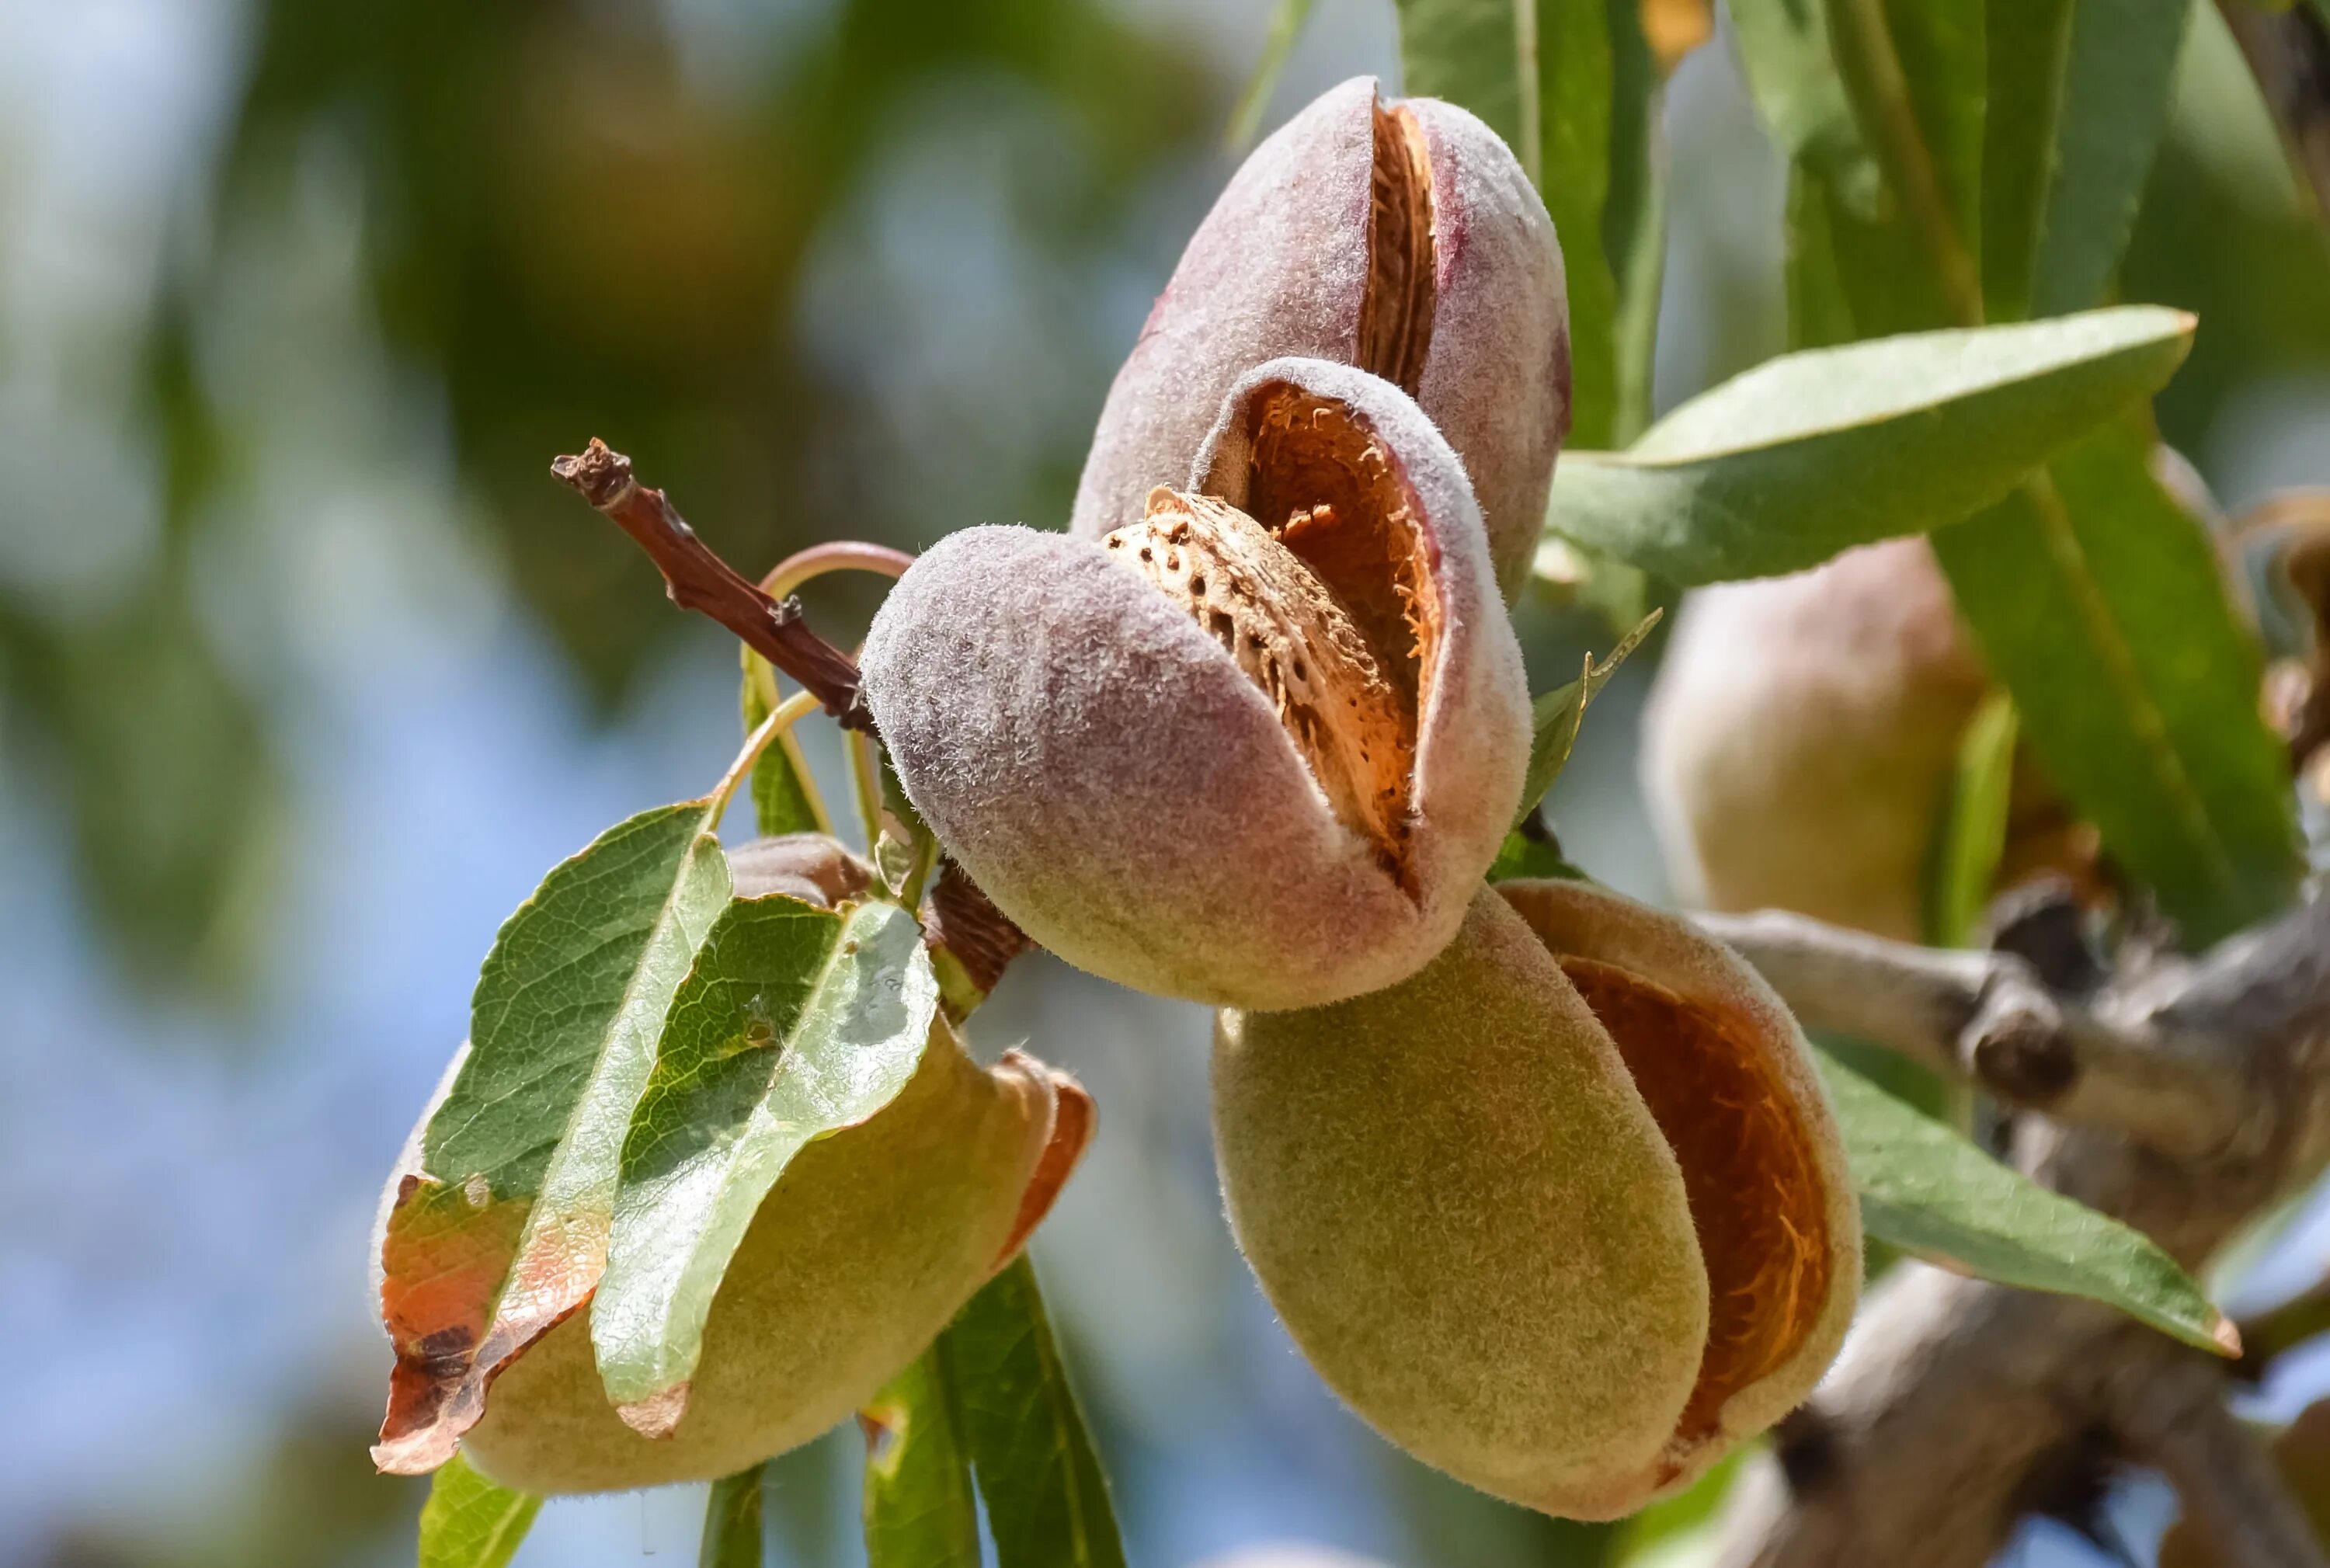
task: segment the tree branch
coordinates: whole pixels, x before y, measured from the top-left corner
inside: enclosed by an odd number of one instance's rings
[[[2117,1129],[2163,1152],[2188,1157],[2208,1157],[2232,1143],[2250,1118],[2252,1093],[2236,1063],[2165,1034],[2155,1021],[2060,995],[2045,985],[2031,964],[2010,953],[1933,949],[1871,936],[1781,912],[1767,911],[1744,916],[1704,915],[1699,921],[1757,968],[1805,1025],[1849,1033],[1945,1074],[1970,1077],[2003,1100],[2072,1124]]]
[[[2282,137],[2293,169],[2311,192],[2316,218],[2330,220],[2330,29],[2301,2],[2274,12],[2246,0],[2219,0],[2221,10],[2259,86],[2263,100]]]
[[[2224,1407],[2222,1380],[2214,1369],[2190,1361],[2126,1389],[2126,1408],[2115,1412],[2116,1427],[2131,1456],[2157,1467],[2178,1492],[2193,1535],[2208,1544],[2211,1557],[2229,1568],[2330,1568],[2304,1514],[2289,1494],[2265,1444]]]
[[[1810,1402],[1776,1432],[1772,1455],[1752,1461],[1721,1519],[1716,1561],[1729,1568],[1983,1568],[2022,1516],[2093,1494],[2113,1454],[2148,1459],[2176,1475],[2197,1520],[2240,1513],[2259,1535],[2245,1563],[2319,1568],[2318,1557],[2287,1555],[2294,1544],[2217,1399],[2222,1378],[2186,1348],[2093,1301],[2012,1289],[1907,1262],[1871,1289],[1842,1353]],[[2185,1267],[2198,1268],[2272,1203],[2317,1176],[2330,1161],[2330,900],[2316,899],[2194,959],[2130,957],[2097,987],[2052,987],[1989,955],[1935,953],[1785,919],[1714,920],[1808,1016],[1852,1020],[1930,1060],[1975,1063],[1990,985],[2007,974],[2010,992],[2032,987],[2064,1017],[2063,1045],[2079,1072],[2141,1096],[2175,1097],[2192,1063],[2206,1063],[2193,1081],[2240,1085],[2242,1107],[2234,1135],[2202,1155],[2174,1154],[2107,1126],[2098,1100],[2095,1126],[2070,1126],[2041,1114],[2014,1119],[2008,1157],[2035,1181],[2148,1233]],[[2170,1077],[2144,1089],[2128,1061],[2147,1054],[2164,1059]]]
[[[642,486],[634,478],[630,460],[593,437],[582,455],[556,458],[550,471],[625,531],[662,571],[672,602],[715,620],[813,694],[843,726],[872,732],[872,719],[862,700],[857,669],[852,657],[807,628],[797,599],[774,600],[727,565],[683,520],[661,490]]]

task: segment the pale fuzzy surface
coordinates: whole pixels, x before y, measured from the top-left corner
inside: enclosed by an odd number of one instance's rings
[[[1193,462],[1189,486],[1243,508],[1246,505],[1251,445],[1247,410],[1272,388],[1286,384],[1342,403],[1394,458],[1420,499],[1443,637],[1436,664],[1425,673],[1412,799],[1420,827],[1415,843],[1419,866],[1443,882],[1459,909],[1488,868],[1513,820],[1526,773],[1531,721],[1522,657],[1498,590],[1481,511],[1456,454],[1416,401],[1388,382],[1349,366],[1291,357],[1262,364],[1235,383]]]
[[[1226,1205],[1242,1250],[1292,1336],[1329,1385],[1370,1424],[1413,1456],[1482,1489],[1541,1511],[1589,1518],[1617,1516],[1638,1504],[1694,1384],[1708,1329],[1708,1285],[1678,1167],[1608,1036],[1532,931],[1493,891],[1482,889],[1454,943],[1414,979],[1381,994],[1300,1014],[1221,1014],[1214,1057],[1214,1119]]]
[[[463,1450],[480,1470],[505,1485],[540,1495],[623,1489],[725,1476],[818,1436],[859,1407],[887,1377],[922,1351],[998,1265],[1029,1177],[1050,1134],[1054,1100],[1043,1082],[1009,1063],[990,1072],[973,1064],[942,1023],[908,1088],[871,1120],[811,1143],[793,1161],[761,1206],[715,1299],[687,1410],[670,1439],[648,1440],[623,1424],[607,1400],[596,1369],[585,1312],[575,1313],[521,1355],[490,1387],[485,1417],[463,1440]]]
[[[1361,76],[1329,90],[1257,146],[1240,166],[1194,235],[1113,383],[1101,415],[1074,506],[1072,533],[1094,540],[1141,517],[1145,496],[1158,484],[1179,484],[1231,382],[1248,366],[1288,354],[1350,361],[1357,356],[1360,307],[1368,280],[1376,82]]]
[[[1424,131],[1433,173],[1437,291],[1431,345],[1416,397],[1466,463],[1488,530],[1492,554],[1508,597],[1520,592],[1543,531],[1552,473],[1571,418],[1571,368],[1566,273],[1553,223],[1528,175],[1494,132],[1467,110],[1435,99],[1404,100]]]
[[[1683,919],[1591,883],[1563,880],[1507,882],[1496,887],[1553,954],[1596,960],[1626,970],[1744,1025],[1741,1034],[1759,1043],[1811,1132],[1814,1157],[1823,1176],[1830,1257],[1830,1291],[1797,1352],[1758,1382],[1738,1392],[1721,1407],[1719,1433],[1688,1451],[1666,1456],[1681,1472],[1639,1501],[1682,1489],[1738,1441],[1760,1432],[1803,1402],[1835,1357],[1857,1305],[1862,1269],[1860,1212],[1838,1133],[1806,1042],[1784,1002],[1752,967]]]
[[[1228,386],[1250,366],[1287,355],[1353,362],[1368,271],[1376,81],[1360,77],[1329,90],[1261,145],[1239,169],[1194,236],[1113,385],[1101,416],[1075,502],[1072,533],[1095,539],[1141,516],[1143,498],[1156,484],[1180,484]],[[1564,267],[1553,224],[1534,188],[1503,141],[1469,112],[1435,99],[1406,99],[1425,133],[1434,186],[1437,300],[1418,401],[1452,442],[1479,493],[1501,581],[1517,592],[1542,529],[1551,472],[1569,417],[1569,354]]]
[[[1961,735],[1984,694],[1984,673],[1956,617],[1946,583],[1923,539],[1904,539],[1858,548],[1805,573],[1702,588],[1686,600],[1645,712],[1642,777],[1672,883],[1685,900],[1722,912],[1778,907],[1903,940],[1921,939],[1924,869],[1948,795]]]
[[[1216,1004],[1293,1008],[1365,993],[1412,975],[1452,936],[1498,842],[1475,826],[1482,812],[1511,812],[1526,763],[1528,707],[1517,647],[1503,616],[1475,615],[1443,646],[1464,706],[1441,705],[1419,741],[1419,771],[1439,769],[1438,792],[1471,804],[1459,832],[1447,831],[1426,809],[1410,841],[1419,892],[1412,898],[1333,813],[1264,694],[1181,609],[1091,541],[991,525],[959,532],[922,555],[877,613],[862,656],[865,692],[910,798],[948,852],[1006,914],[1066,961],[1139,990]],[[1464,735],[1472,777],[1432,760],[1442,732]]]

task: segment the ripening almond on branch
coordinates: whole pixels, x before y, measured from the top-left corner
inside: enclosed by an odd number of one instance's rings
[[[1181,482],[1230,385],[1253,366],[1285,355],[1331,360],[1382,376],[1413,396],[1454,447],[1476,492],[1498,577],[1509,596],[1522,581],[1542,528],[1554,462],[1568,424],[1570,378],[1567,298],[1560,250],[1542,201],[1505,142],[1471,113],[1432,98],[1383,102],[1373,78],[1357,78],[1326,92],[1253,152],[1198,228],[1114,383],[1099,421],[1075,505],[1073,533],[1094,540],[1139,520],[1154,485]]]
[[[1743,961],[1681,919],[1581,882],[1509,882],[1482,890],[1451,947],[1402,986],[1326,1008],[1219,1015],[1214,1057],[1214,1122],[1226,1205],[1241,1249],[1289,1332],[1328,1384],[1383,1435],[1418,1459],[1492,1495],[1555,1515],[1614,1519],[1682,1486],[1804,1400],[1835,1354],[1859,1295],[1861,1230],[1841,1145],[1804,1041],[1785,1006]]]
[[[1388,381],[1326,361],[1285,360],[1261,365],[1235,384],[1182,491],[1153,487],[1143,515],[1098,540],[1009,527],[976,527],[944,539],[905,573],[877,615],[864,651],[864,692],[908,794],[943,846],[1004,913],[1067,961],[1139,989],[1216,1004],[1255,1007],[1310,1006],[1378,989],[1412,975],[1452,938],[1516,810],[1530,741],[1530,714],[1519,648],[1499,598],[1479,510],[1456,455],[1412,400]]]

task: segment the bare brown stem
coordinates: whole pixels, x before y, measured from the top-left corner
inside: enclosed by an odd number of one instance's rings
[[[811,694],[843,726],[873,732],[873,721],[862,700],[855,661],[807,627],[797,600],[775,600],[735,571],[695,534],[660,490],[639,485],[629,458],[593,438],[580,456],[561,456],[552,464],[552,474],[623,529],[662,571],[672,602],[717,621]]]

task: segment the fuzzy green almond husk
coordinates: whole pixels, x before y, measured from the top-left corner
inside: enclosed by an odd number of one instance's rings
[[[1416,397],[1460,455],[1476,489],[1505,591],[1518,592],[1541,530],[1551,473],[1569,419],[1570,372],[1566,288],[1559,246],[1541,200],[1508,146],[1471,113],[1436,99],[1378,100],[1376,80],[1362,76],[1327,91],[1250,154],[1195,234],[1111,389],[1078,489],[1072,531],[1094,539],[1137,519],[1151,486],[1181,482],[1227,390],[1250,365],[1288,355],[1331,360],[1389,377]],[[1417,254],[1392,256],[1412,235]]]
[[[1057,1188],[1086,1129],[1080,1089],[1017,1052],[989,1071],[974,1063],[942,1020],[910,1083],[874,1118],[811,1143],[792,1160],[757,1212],[714,1301],[684,1412],[670,1437],[650,1440],[623,1422],[606,1396],[593,1356],[586,1308],[568,1318],[509,1364],[489,1387],[483,1419],[462,1438],[463,1453],[497,1483],[537,1496],[609,1491],[725,1477],[816,1437],[848,1415],[933,1339],[966,1299],[1015,1252]]]
[[[1733,1445],[1802,1400],[1834,1353],[1857,1291],[1859,1229],[1833,1134],[1795,1026],[1743,965],[1671,917],[1577,883],[1483,889],[1452,946],[1412,980],[1380,994],[1302,1013],[1221,1013],[1216,1032],[1214,1118],[1226,1204],[1242,1250],[1293,1338],[1332,1389],[1386,1437],[1423,1461],[1498,1497],[1556,1516],[1615,1518],[1687,1485]],[[1623,1051],[1556,956],[1636,975],[1711,1009],[1752,1040],[1760,1068],[1814,1146],[1790,1210],[1816,1214],[1826,1233],[1817,1258],[1786,1260],[1819,1299],[1790,1308],[1785,1346],[1747,1387],[1710,1379],[1710,1332],[1734,1330],[1721,1302],[1744,1279],[1712,1280],[1685,1167],[1705,1152],[1674,1147],[1630,1067],[1642,1041]]]
[[[1416,740],[1400,864],[1338,816],[1289,733],[1278,707],[1208,628],[1097,542],[1015,528],[979,527],[945,538],[905,574],[876,617],[863,654],[864,690],[907,793],[941,843],[1002,912],[1066,961],[1137,989],[1218,1005],[1278,1008],[1313,1006],[1378,989],[1410,976],[1449,941],[1510,824],[1527,765],[1530,720],[1520,651],[1498,596],[1478,511],[1454,454],[1410,399],[1385,381],[1324,362],[1281,361],[1253,373],[1228,401],[1230,425],[1247,398],[1290,392],[1314,399],[1320,429],[1381,455],[1421,571],[1406,603],[1432,634],[1416,645],[1412,675]]]

